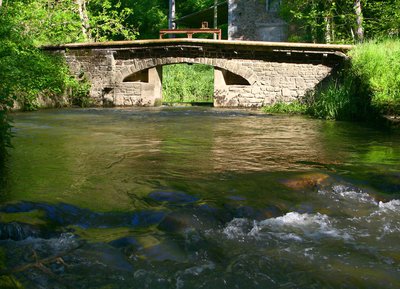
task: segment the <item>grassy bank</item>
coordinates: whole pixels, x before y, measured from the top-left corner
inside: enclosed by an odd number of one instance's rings
[[[214,71],[212,66],[196,64],[191,65],[185,64],[178,64],[174,65],[163,66],[163,102],[213,102],[214,77]]]
[[[400,114],[400,39],[393,39],[382,41],[372,41],[359,46],[351,52],[352,71],[357,75],[359,75],[364,84],[371,90],[371,105],[382,114]]]
[[[379,117],[383,115],[400,115],[400,39],[388,39],[383,41],[372,41],[359,45],[349,53],[350,59],[338,72],[334,74],[328,82],[320,85],[314,92],[307,95],[302,104],[294,103],[286,105],[282,104],[278,104],[271,107],[265,107],[264,111],[268,112],[295,113],[304,113],[317,118],[341,120],[364,120]]]

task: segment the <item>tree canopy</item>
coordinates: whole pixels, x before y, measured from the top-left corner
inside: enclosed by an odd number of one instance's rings
[[[328,0],[324,1],[312,0],[283,0],[281,15],[291,26],[291,40],[296,41],[338,43],[350,43],[356,41],[362,41],[364,37],[369,39],[386,37],[399,36],[400,32],[400,0]]]

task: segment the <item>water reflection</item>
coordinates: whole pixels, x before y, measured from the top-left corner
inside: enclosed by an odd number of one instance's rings
[[[8,164],[10,168],[4,185],[0,207],[0,263],[6,262],[6,268],[14,270],[13,275],[33,288],[234,288],[335,288],[341,286],[347,288],[399,288],[399,253],[400,137],[397,133],[384,132],[357,124],[312,120],[300,117],[269,116],[250,111],[184,108],[159,108],[155,109],[99,109],[47,111],[15,115],[15,146]],[[44,259],[44,271],[28,265]]]

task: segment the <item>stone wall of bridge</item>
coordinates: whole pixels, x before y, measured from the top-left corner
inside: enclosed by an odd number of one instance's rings
[[[96,104],[101,106],[153,106],[162,103],[162,66],[171,64],[186,63],[212,65],[215,69],[214,92],[214,106],[221,107],[259,107],[279,102],[290,102],[301,99],[319,83],[330,74],[333,64],[321,64],[314,61],[303,63],[299,61],[289,61],[263,58],[261,59],[251,59],[248,55],[242,58],[234,53],[231,55],[205,51],[198,48],[180,50],[150,49],[143,49],[139,51],[128,49],[86,49],[70,49],[60,52],[64,53],[68,64],[72,72],[80,78],[85,77],[91,82],[91,88],[90,95]]]

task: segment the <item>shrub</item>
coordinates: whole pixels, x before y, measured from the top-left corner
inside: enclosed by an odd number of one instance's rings
[[[361,78],[361,77],[353,72],[351,68],[347,66],[343,70],[332,76],[328,83],[324,84],[317,88],[315,92],[309,94],[307,101],[308,102],[307,113],[308,114],[318,118],[337,120],[364,120],[370,117],[372,111],[370,105],[371,92],[369,88]]]
[[[163,66],[163,101],[168,102],[212,102],[213,100],[214,80],[213,67],[205,65],[195,64],[191,65],[183,64],[179,64],[175,65]]]
[[[400,114],[400,39],[387,39],[382,41],[371,41],[358,46],[350,52],[352,66],[352,70],[356,75],[360,75],[361,79],[368,85],[372,92],[372,97],[371,102],[373,107],[385,114]]]
[[[351,58],[350,62],[346,63],[339,72],[333,75],[328,83],[317,88],[315,92],[309,95],[307,100],[308,106],[307,113],[313,116],[320,118],[342,120],[357,120],[374,119],[383,114],[400,115],[400,39],[387,39],[382,41],[372,41],[359,45],[349,53]]]

